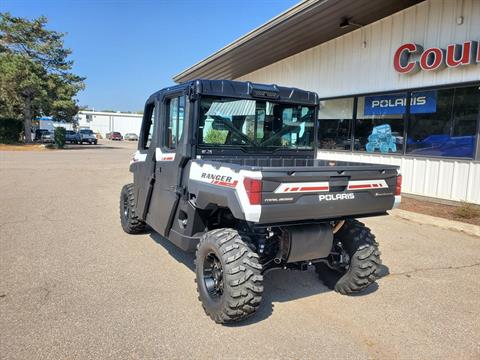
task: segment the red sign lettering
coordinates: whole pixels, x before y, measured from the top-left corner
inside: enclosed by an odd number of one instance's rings
[[[429,71],[435,70],[439,69],[442,64],[444,60],[444,50],[439,48],[431,48],[424,51],[420,58],[420,66],[422,70]]]
[[[412,43],[407,43],[398,48],[394,55],[394,67],[397,72],[405,74],[410,72],[419,70],[418,63],[413,61],[414,62],[409,62],[410,55],[420,53],[423,51],[422,47],[416,44]]]
[[[480,41],[477,42],[476,58],[476,62],[480,64]]]
[[[471,41],[466,41],[462,45],[454,44],[448,45],[447,50],[446,65],[449,67],[456,67],[460,65],[467,65],[472,63],[474,57],[475,47],[475,42]]]
[[[399,47],[395,52],[393,62],[394,68],[398,73],[405,74],[411,73],[421,69],[425,71],[432,71],[437,70],[446,66],[450,68],[467,65],[475,63],[480,64],[480,41],[467,41],[462,44],[452,44],[448,45],[446,50],[436,47],[434,47],[423,50],[422,46],[412,43],[406,43]]]

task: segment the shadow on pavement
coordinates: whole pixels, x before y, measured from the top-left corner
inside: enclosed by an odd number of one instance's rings
[[[308,297],[332,291],[319,280],[318,276],[313,269],[306,271],[298,271],[277,269],[264,274],[264,291],[261,305],[258,311],[251,317],[242,322],[226,325],[233,327],[250,325],[268,318],[273,312],[274,302],[286,302]],[[149,236],[158,244],[165,248],[174,259],[181,263],[193,272],[195,272],[194,260],[196,254],[185,252],[178,248],[168,240],[151,229]],[[368,295],[376,291],[379,287],[377,283],[374,283],[363,292],[352,295],[356,297]],[[388,275],[390,270],[382,264],[379,270],[378,277],[381,278]]]

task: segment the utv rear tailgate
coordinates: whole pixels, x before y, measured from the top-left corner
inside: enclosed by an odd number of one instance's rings
[[[266,224],[365,216],[383,214],[394,206],[396,185],[398,170],[398,166],[306,159],[301,166],[254,166],[262,161],[253,161],[253,165],[238,164],[236,159],[216,161],[196,159],[191,163],[189,189],[196,197],[196,204],[201,208],[210,208],[214,205],[228,206],[236,218]],[[249,177],[255,181],[255,196],[251,196],[245,184],[250,182]],[[273,160],[267,161],[272,164]]]
[[[303,219],[327,219],[350,216],[355,216],[384,213],[394,207],[396,182],[399,167],[388,165],[384,165],[316,160],[314,166],[296,167],[288,171],[284,168],[262,168],[262,210],[260,218],[261,223],[292,221]]]

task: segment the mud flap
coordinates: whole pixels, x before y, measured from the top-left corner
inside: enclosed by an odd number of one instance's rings
[[[313,260],[327,257],[331,252],[333,241],[332,227],[328,224],[313,224],[309,225],[305,225],[288,227],[287,231],[289,238],[290,247],[287,262],[288,263]]]

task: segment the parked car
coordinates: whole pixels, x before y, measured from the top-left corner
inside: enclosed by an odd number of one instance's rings
[[[77,143],[77,133],[75,131],[71,130],[66,130],[66,136],[65,141],[68,143]]]
[[[123,139],[123,137],[120,132],[114,132],[110,133],[110,140],[115,140],[122,141]]]
[[[138,141],[138,136],[134,133],[129,133],[125,134],[124,138],[125,140],[134,141]]]
[[[51,132],[47,130],[47,131],[42,133],[41,138],[41,142],[44,143],[54,143],[54,134]]]
[[[91,129],[81,129],[77,134],[77,141],[79,144],[83,144],[85,142],[91,144],[97,144],[97,140],[96,136]]]
[[[34,141],[42,141],[42,135],[45,134],[50,133],[49,130],[45,129],[37,129],[35,132]]]

